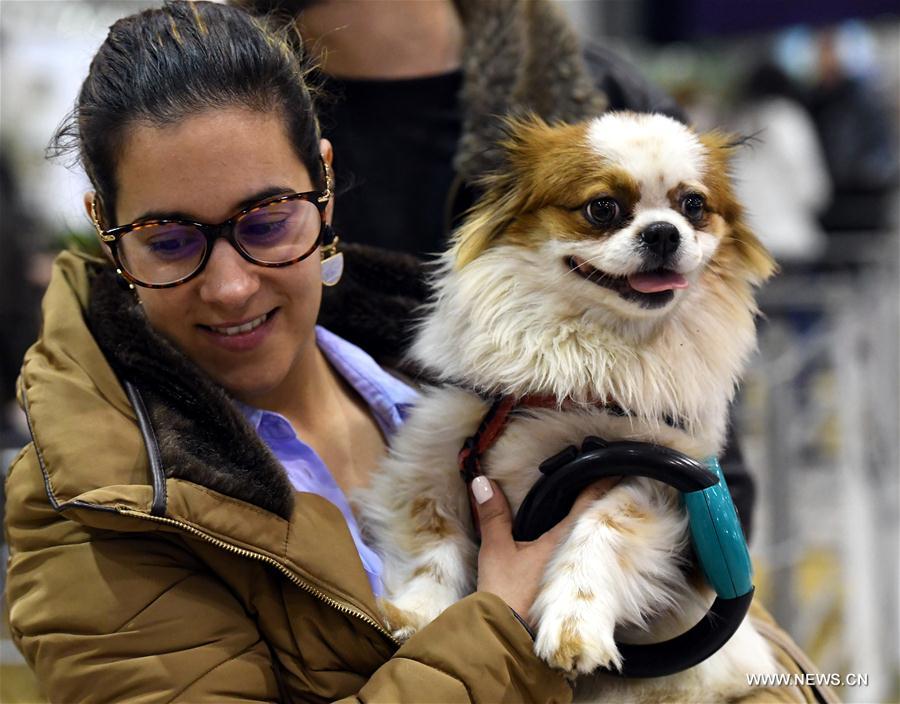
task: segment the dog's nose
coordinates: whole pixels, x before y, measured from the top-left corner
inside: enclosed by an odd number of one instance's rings
[[[641,232],[640,237],[643,246],[662,260],[664,260],[678,248],[680,240],[679,232],[674,224],[667,222],[662,221],[653,223],[648,226]]]

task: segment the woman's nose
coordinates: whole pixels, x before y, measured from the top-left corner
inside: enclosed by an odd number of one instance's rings
[[[200,296],[203,302],[231,308],[240,308],[260,289],[259,267],[244,259],[226,239],[218,239],[214,244],[210,257],[204,270],[201,274]]]

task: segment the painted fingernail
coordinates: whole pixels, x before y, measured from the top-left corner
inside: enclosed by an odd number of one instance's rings
[[[472,480],[471,485],[472,492],[475,499],[478,504],[483,504],[492,498],[493,494],[493,490],[490,482],[486,476],[477,476]]]

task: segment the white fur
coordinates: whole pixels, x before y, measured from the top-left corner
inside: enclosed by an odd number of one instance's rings
[[[656,442],[701,458],[721,451],[729,406],[738,377],[755,343],[750,279],[723,286],[707,269],[719,240],[710,233],[697,232],[652,189],[702,178],[706,163],[702,145],[690,131],[667,118],[616,114],[597,119],[588,129],[590,147],[633,173],[641,185],[641,203],[633,224],[601,242],[564,239],[549,231],[534,248],[496,242],[460,269],[449,252],[436,279],[436,296],[413,347],[414,358],[443,378],[495,395],[549,394],[577,405],[528,411],[516,416],[484,458],[485,473],[500,483],[514,512],[539,476],[539,462],[589,435]],[[649,480],[633,479],[622,481],[578,518],[551,561],[532,613],[538,620],[536,652],[552,664],[575,674],[621,664],[614,637],[637,642],[671,637],[699,620],[711,598],[689,586],[682,569],[687,541],[686,519],[673,489]],[[468,391],[449,386],[424,392],[361,503],[367,528],[384,556],[386,586],[392,603],[410,618],[395,630],[403,638],[475,588],[475,548],[466,489],[459,476],[456,457],[465,438],[474,432],[487,409],[486,401]],[[579,701],[723,700],[746,688],[744,673],[775,671],[770,652],[748,622],[714,657],[684,673],[660,679],[623,681],[611,676],[580,677],[576,693]],[[646,310],[570,271],[565,260],[574,255],[608,272],[636,272],[634,238],[642,227],[661,218],[674,223],[684,235],[679,266],[691,284],[662,309]],[[632,415],[614,416],[591,402],[611,398]],[[682,429],[666,426],[663,416],[678,418]]]

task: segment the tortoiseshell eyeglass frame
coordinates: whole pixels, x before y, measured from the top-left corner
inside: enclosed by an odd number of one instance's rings
[[[171,288],[188,282],[203,271],[211,255],[215,240],[221,237],[227,240],[244,259],[256,265],[269,268],[286,267],[308,258],[322,243],[326,227],[325,210],[333,194],[333,175],[329,165],[321,158],[326,180],[326,187],[324,191],[299,192],[271,197],[243,208],[219,224],[210,224],[178,219],[160,219],[139,221],[104,230],[99,222],[96,194],[92,202],[91,213],[94,226],[101,240],[109,247],[119,274],[131,284],[154,289]],[[300,255],[283,262],[272,263],[259,261],[246,252],[234,236],[234,224],[239,218],[269,205],[299,199],[313,203],[320,212],[321,225],[315,241],[307,251]],[[174,281],[162,284],[155,284],[141,281],[128,272],[121,259],[118,245],[122,237],[133,231],[146,227],[166,224],[176,224],[194,227],[206,237],[207,244],[203,257],[191,273]],[[337,246],[335,241],[329,248]]]

